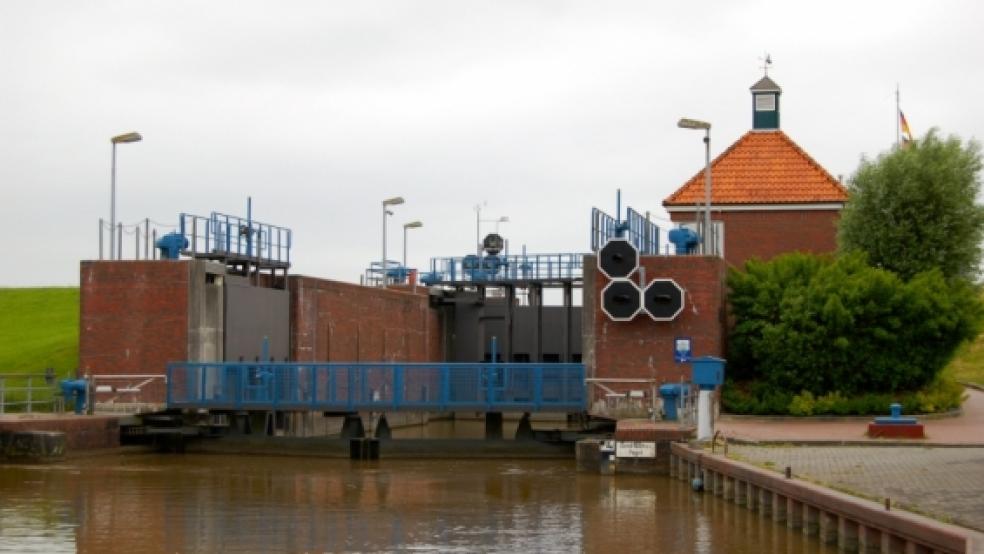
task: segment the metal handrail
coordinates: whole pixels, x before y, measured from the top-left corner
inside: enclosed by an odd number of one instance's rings
[[[6,374],[0,375],[0,414],[8,413],[12,407],[21,406],[25,408],[26,413],[33,413],[35,406],[54,406],[56,388],[54,374],[42,374]],[[8,400],[8,393],[26,393],[26,399],[19,401]],[[14,380],[26,380],[26,386],[9,386],[7,381]],[[37,386],[33,383],[37,379],[44,381],[44,385]],[[43,396],[36,397],[35,393],[48,393],[48,399]]]
[[[263,262],[290,265],[290,252],[292,245],[292,231],[288,228],[268,224],[216,212],[212,212],[209,217],[180,213],[178,232],[188,240],[188,247],[185,252],[190,255],[242,258]]]

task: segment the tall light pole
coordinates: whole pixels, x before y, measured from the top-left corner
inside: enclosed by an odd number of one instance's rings
[[[120,143],[130,143],[142,140],[142,136],[136,132],[130,132],[124,134],[118,135],[111,138],[112,150],[111,175],[111,207],[110,222],[111,226],[110,235],[110,260],[120,258],[117,254],[115,236],[116,238],[116,145]]]
[[[701,234],[702,251],[704,255],[712,254],[712,249],[716,251],[711,235],[713,234],[711,218],[711,179],[710,156],[710,132],[711,124],[703,121],[683,118],[678,121],[678,127],[686,129],[690,129],[705,130],[705,135],[703,140],[705,144],[705,171],[704,169],[705,193],[704,228]]]
[[[505,223],[509,222],[509,216],[503,216],[496,219],[490,220],[483,220],[483,222],[490,223],[495,223],[495,234],[496,232],[498,235],[499,223]]]
[[[412,221],[414,222],[405,223],[403,226],[403,269],[407,268],[407,230],[410,229],[419,228],[423,226],[422,222],[418,221]]]
[[[482,249],[482,245],[480,235],[480,225],[481,221],[480,214],[482,206],[486,204],[484,201],[482,204],[476,204],[474,208],[476,212],[476,246],[477,248],[476,255],[481,256]]]
[[[386,249],[387,245],[386,243],[387,215],[392,215],[392,212],[387,209],[388,206],[402,205],[405,201],[402,197],[394,197],[382,201],[383,219],[382,268],[382,288],[386,288],[387,274],[388,266]]]

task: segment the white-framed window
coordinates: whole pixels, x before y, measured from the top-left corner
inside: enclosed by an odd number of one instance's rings
[[[715,255],[719,257],[724,257],[724,221],[716,221],[712,219],[712,237],[710,243],[711,251],[706,254],[711,255]],[[687,223],[681,223],[680,226],[694,231],[700,235],[700,230],[698,226],[694,221]]]
[[[772,94],[759,94],[755,96],[755,111],[776,111],[776,95]]]

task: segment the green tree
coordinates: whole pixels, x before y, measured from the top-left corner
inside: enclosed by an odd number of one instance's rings
[[[840,249],[844,252],[863,251],[872,265],[893,271],[906,281],[922,271],[938,268],[946,278],[960,277],[974,280],[980,272],[981,242],[984,237],[984,207],[975,203],[980,189],[979,173],[982,167],[980,147],[973,139],[964,145],[958,137],[939,138],[935,129],[909,146],[880,155],[875,161],[863,160],[848,185],[850,197],[842,213],[838,235]]]

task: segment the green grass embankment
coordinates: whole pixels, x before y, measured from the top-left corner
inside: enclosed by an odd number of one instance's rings
[[[78,362],[79,330],[79,288],[0,288],[0,376],[9,376],[13,374],[43,374],[46,367],[54,368],[58,379],[74,375]],[[4,394],[7,402],[23,400],[24,393],[8,391]],[[27,384],[25,380],[8,378],[4,380],[6,387],[21,387]],[[23,406],[10,406],[9,411],[23,411]],[[34,381],[34,386],[42,386],[43,382]]]
[[[973,341],[963,345],[958,351],[954,359],[947,368],[958,381],[973,383],[977,385],[984,386],[984,332]]]

